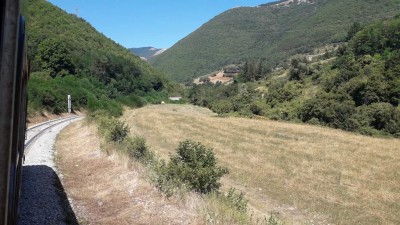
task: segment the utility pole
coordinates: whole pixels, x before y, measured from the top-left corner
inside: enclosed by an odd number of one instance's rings
[[[68,95],[68,113],[71,113],[71,106],[72,108],[71,99],[71,95]]]

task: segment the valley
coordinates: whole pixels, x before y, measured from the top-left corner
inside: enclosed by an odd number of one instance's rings
[[[202,224],[263,225],[304,224],[400,224],[400,138],[400,0],[381,1],[335,0],[284,0],[251,7],[234,7],[217,15],[166,50],[149,47],[128,49],[101,33],[77,13],[69,13],[45,0],[27,0],[28,55],[32,59],[28,93],[28,114],[30,124],[65,115],[67,110],[66,95],[72,95],[72,113],[86,116],[85,120],[72,124],[60,133],[54,146],[48,148],[57,151],[53,160],[57,165],[57,174],[80,224]],[[134,29],[138,36],[148,28],[158,33],[157,26],[131,27],[124,30]]]

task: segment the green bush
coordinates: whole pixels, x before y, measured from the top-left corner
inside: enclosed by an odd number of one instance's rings
[[[234,106],[232,102],[229,100],[219,100],[221,101],[216,101],[211,104],[211,110],[219,114],[228,113],[234,110]]]
[[[212,150],[206,147],[199,142],[194,142],[190,140],[185,140],[179,144],[176,155],[172,156],[170,161],[161,171],[161,175],[164,179],[162,180],[170,180],[175,181],[179,184],[180,183],[184,184],[189,189],[201,193],[208,193],[219,189],[220,185],[219,180],[223,175],[228,173],[227,169],[216,165],[217,160]]]
[[[312,74],[312,71],[308,65],[308,62],[306,58],[304,57],[295,57],[291,59],[290,63],[291,65],[289,73],[289,79],[292,80],[300,80],[304,79],[304,77]]]
[[[361,130],[365,132],[371,130],[366,128],[367,127],[382,131],[389,134],[399,137],[400,135],[400,110],[394,107],[388,103],[374,103],[369,106],[365,105],[357,109],[357,116],[354,116],[358,119],[357,121],[361,126]]]
[[[355,112],[355,106],[354,101],[351,100],[349,96],[340,94],[326,93],[321,92],[317,97],[309,100],[305,101],[304,106],[300,109],[299,114],[299,118],[304,122],[309,122],[311,119],[313,123],[317,120],[323,125],[326,125],[334,128],[338,128],[346,130],[354,130],[354,128],[349,121],[351,117]]]
[[[144,163],[149,163],[153,161],[155,157],[153,152],[150,151],[148,145],[147,147],[146,142],[144,138],[139,136],[133,136],[135,137],[131,137],[125,138],[125,139],[122,144],[127,154],[131,159],[135,159],[140,161]]]
[[[273,81],[268,87],[268,93],[266,97],[266,103],[273,107],[278,104],[281,103],[293,100],[294,99],[302,94],[302,85],[299,83],[295,81],[288,82],[284,81]]]
[[[120,143],[128,136],[129,132],[129,127],[125,123],[118,120],[114,118],[101,117],[99,120],[99,130],[106,138],[109,141]]]

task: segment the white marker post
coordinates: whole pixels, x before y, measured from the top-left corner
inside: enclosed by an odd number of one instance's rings
[[[71,113],[71,106],[72,108],[71,99],[71,95],[68,95],[68,113]]]

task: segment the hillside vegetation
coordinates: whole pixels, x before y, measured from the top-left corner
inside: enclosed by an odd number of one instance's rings
[[[222,181],[222,189],[234,188],[245,193],[245,197],[256,210],[256,214],[261,213],[268,216],[273,212],[289,224],[399,224],[400,196],[399,181],[400,158],[399,151],[400,141],[396,139],[385,139],[373,138],[327,128],[274,121],[242,118],[222,118],[203,108],[187,105],[153,105],[138,109],[126,111],[122,117],[131,127],[131,133],[146,137],[147,144],[158,154],[166,158],[170,156],[180,141],[187,138],[200,142],[213,149],[222,166],[226,166],[230,172]]]
[[[167,89],[173,89],[166,79],[139,58],[132,55],[129,51],[95,30],[89,23],[74,15],[67,13],[44,0],[29,0],[27,9],[28,53],[31,60],[32,71],[29,86],[29,108],[31,113],[45,109],[54,113],[66,111],[66,95],[71,93],[75,109],[84,108],[91,110],[104,109],[115,115],[120,115],[122,111],[121,103],[136,106],[167,97]]]
[[[272,119],[283,120],[299,121],[333,127],[349,131],[354,131],[369,135],[387,135],[400,136],[400,111],[399,107],[400,99],[400,35],[400,17],[380,21],[362,29],[358,23],[354,24],[348,33],[349,43],[338,49],[336,57],[330,58],[333,54],[329,53],[311,62],[303,56],[291,57],[289,69],[276,71],[269,73],[263,73],[259,63],[246,63],[246,65],[234,84],[229,86],[207,84],[205,85],[194,85],[189,94],[189,99],[194,104],[207,107],[220,114],[255,116],[264,116]]]
[[[390,18],[397,14],[400,7],[400,0],[381,1],[371,0],[313,0],[309,3],[293,4],[287,7],[270,4],[259,7],[241,7],[231,9],[215,17],[188,36],[181,40],[162,54],[153,59],[152,64],[157,68],[167,73],[169,77],[179,81],[189,81],[194,78],[220,69],[224,66],[234,63],[243,63],[248,60],[263,58],[267,68],[273,68],[285,65],[285,61],[289,56],[300,53],[311,53],[313,48],[323,46],[327,43],[334,43],[346,41],[347,31],[354,22],[366,24],[385,18]]]

